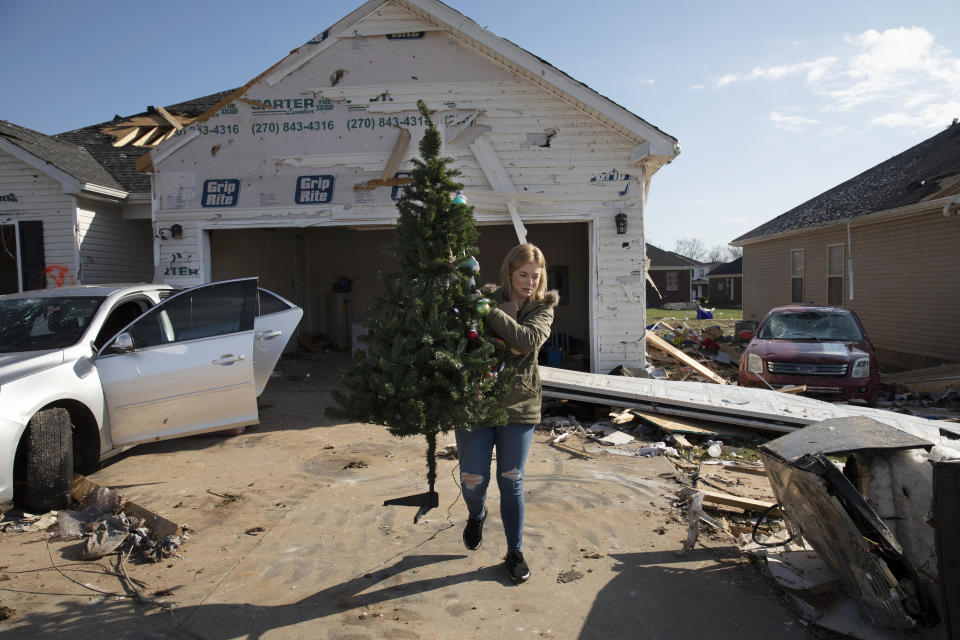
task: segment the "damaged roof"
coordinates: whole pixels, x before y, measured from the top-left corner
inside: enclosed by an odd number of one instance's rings
[[[157,110],[151,106],[146,111],[126,117],[115,116],[113,120],[58,134],[52,137],[63,143],[70,143],[86,151],[108,171],[127,192],[149,194],[151,190],[150,176],[136,169],[136,161],[148,152],[152,145],[119,144],[118,133],[135,128],[128,124],[148,118],[157,118],[160,123],[165,121],[157,115]],[[204,113],[236,90],[232,89],[167,106],[165,110],[179,119],[186,120],[193,119]],[[166,123],[166,129],[159,132],[153,139],[157,141],[175,129],[172,123]]]
[[[78,181],[81,185],[90,184],[117,190],[125,190],[121,183],[89,152],[84,148],[42,133],[0,120],[0,139],[8,141],[28,154],[48,164]]]
[[[837,222],[909,205],[937,197],[956,194],[960,178],[960,126],[955,119],[953,124],[938,134],[891,158],[765,223],[732,241],[736,243],[800,229],[827,226]]]
[[[701,266],[703,263],[676,253],[671,251],[663,250],[648,243],[646,245],[646,253],[651,268],[664,268],[668,267],[681,268],[691,268],[697,266]]]

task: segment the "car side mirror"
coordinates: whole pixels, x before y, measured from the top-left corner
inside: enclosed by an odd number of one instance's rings
[[[753,336],[753,332],[745,329],[738,332],[737,337],[742,340],[747,341],[752,340]]]
[[[108,353],[129,353],[134,351],[134,345],[133,340],[129,333],[120,333],[110,345],[107,350]]]

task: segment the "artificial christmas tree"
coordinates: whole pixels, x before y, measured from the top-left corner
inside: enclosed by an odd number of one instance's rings
[[[441,137],[423,100],[417,105],[428,126],[419,146],[420,157],[413,160],[412,182],[397,203],[399,218],[392,252],[399,271],[379,275],[383,290],[366,316],[366,351],[357,353],[355,362],[342,379],[342,389],[333,393],[337,405],[326,411],[332,417],[386,425],[394,436],[425,435],[429,492],[386,502],[419,506],[415,522],[439,501],[435,490],[437,433],[505,423],[506,414],[500,403],[510,381],[497,356],[496,341],[484,328],[484,319],[492,303],[478,291],[477,230],[471,208],[459,191],[463,186],[454,180],[461,172],[446,165],[453,159],[441,156]]]

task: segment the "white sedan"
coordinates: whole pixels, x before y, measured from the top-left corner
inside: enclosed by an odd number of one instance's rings
[[[19,505],[38,512],[67,505],[74,471],[89,472],[105,459],[141,443],[246,426],[258,423],[257,400],[303,313],[299,307],[258,286],[255,277],[205,284],[179,292],[168,285],[114,285],[69,287],[0,296],[0,502],[13,499]]]

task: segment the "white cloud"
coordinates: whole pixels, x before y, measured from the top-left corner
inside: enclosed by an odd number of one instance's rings
[[[727,219],[729,222],[740,223],[746,222],[750,220],[750,218],[748,217],[732,217]]]
[[[758,80],[779,80],[789,76],[804,75],[808,83],[817,81],[824,76],[837,61],[836,57],[824,57],[813,61],[803,62],[794,64],[763,67],[756,67],[748,73],[740,74],[727,74],[720,77],[714,85],[719,88],[738,82],[746,82]]]
[[[819,124],[820,121],[798,115],[786,115],[779,112],[772,112],[769,117],[776,127],[789,131],[795,132],[799,132],[807,127]]]
[[[844,54],[781,65],[758,67],[743,73],[729,73],[716,80],[714,88],[727,87],[735,83],[765,81],[786,81],[792,78],[803,78],[803,87],[810,95],[823,101],[819,108],[824,113],[860,112],[860,119],[876,126],[936,128],[944,126],[960,114],[960,60],[944,47],[937,45],[932,34],[922,27],[897,27],[881,31],[872,29],[844,39]],[[770,117],[776,126],[793,131],[818,123],[808,118],[784,115],[775,111]]]
[[[699,84],[690,87],[691,89],[697,91],[706,89],[705,85]]]

